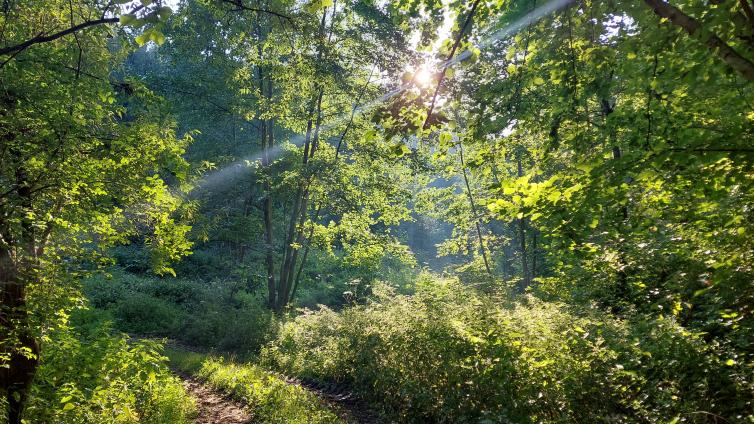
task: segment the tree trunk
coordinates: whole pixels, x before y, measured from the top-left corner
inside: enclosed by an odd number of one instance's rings
[[[374,66],[357,100],[353,105],[349,121],[340,136],[336,149],[334,161],[334,166],[337,166],[338,160],[345,137],[352,126],[355,115],[365,92],[370,82],[375,69]],[[312,226],[306,239],[303,256],[294,280],[289,301],[293,301],[298,287],[299,287],[301,276],[306,263],[314,231],[314,226]],[[322,206],[321,202],[317,207],[312,220],[313,225],[318,221]]]
[[[271,164],[270,151],[274,143],[273,127],[266,119],[261,119],[260,132],[260,143],[263,150],[262,159],[262,164],[265,173],[263,187],[265,195],[263,203],[264,238],[265,240],[265,260],[267,277],[268,299],[267,300],[269,307],[275,307],[277,300],[277,295],[275,279],[274,261],[273,226],[273,197],[270,180],[271,180]],[[271,79],[265,88],[265,79],[263,70],[259,69],[259,82],[260,94],[270,100],[272,93],[272,84]]]
[[[627,300],[629,293],[628,276],[626,271],[627,263],[625,250],[623,248],[623,242],[625,229],[625,225],[628,220],[628,205],[620,205],[619,210],[620,215],[617,225],[618,234],[620,235],[617,246],[619,268],[617,272],[618,282],[617,280],[616,294],[617,300]],[[603,117],[606,125],[609,117],[614,111],[615,104],[610,102],[608,99],[601,100]],[[621,148],[616,144],[616,136],[612,131],[609,135],[609,140],[612,145],[612,152],[613,160],[618,161],[622,158]],[[614,312],[619,312],[621,307],[617,304],[612,305]]]
[[[316,120],[314,124],[313,136],[310,137],[312,126],[311,114],[307,127],[307,135],[302,159],[304,174],[295,199],[289,225],[286,246],[285,260],[281,269],[280,283],[281,287],[278,302],[278,311],[282,310],[290,300],[290,295],[293,284],[294,273],[298,255],[298,247],[294,248],[293,243],[300,245],[303,241],[303,224],[305,220],[308,206],[310,177],[306,175],[307,166],[309,161],[314,155],[318,146],[319,132],[322,118],[321,109],[323,91],[320,87],[316,103]]]
[[[481,227],[481,218],[478,213],[473,197],[473,194],[471,190],[464,160],[462,143],[459,143],[459,149],[462,172],[463,177],[467,194],[475,221],[475,225],[479,243],[479,247],[483,260],[487,274],[491,277],[493,276],[487,255],[486,248],[485,248],[483,235]]]
[[[526,217],[518,218],[518,225],[520,244],[520,248],[522,272],[522,279],[518,286],[518,291],[523,292],[531,283],[528,264],[526,238]],[[523,176],[521,153],[517,153],[517,174],[519,178]]]
[[[321,85],[317,83],[318,89],[316,100],[312,102],[308,115],[307,130],[302,158],[304,176],[302,179],[294,199],[284,251],[284,259],[281,265],[278,300],[276,310],[280,313],[291,299],[295,271],[298,255],[299,245],[304,241],[303,226],[308,208],[310,176],[307,175],[308,162],[314,155],[318,147],[320,129],[322,118],[321,107],[324,89]],[[327,10],[325,10],[320,21],[319,34],[325,36]],[[322,60],[323,52],[323,45],[318,45],[317,61]],[[330,30],[331,37],[334,24],[335,10],[335,2],[332,7],[332,20]],[[312,117],[317,117],[312,137]],[[316,113],[312,112],[316,103]],[[294,240],[298,246],[293,246]]]
[[[532,240],[532,260],[531,271],[530,275],[532,280],[536,278],[537,276],[537,231],[533,229]]]
[[[36,248],[33,222],[29,217],[32,210],[32,190],[24,169],[20,166],[16,172],[16,191],[20,200],[19,204],[23,218],[21,222],[20,253],[21,257],[13,261],[12,248],[6,247],[0,248],[0,282],[2,286],[2,305],[0,311],[0,322],[2,326],[2,337],[11,342],[3,348],[9,350],[9,359],[7,368],[0,368],[0,379],[8,404],[8,424],[21,424],[21,419],[32,381],[38,367],[40,347],[32,332],[26,307],[26,283],[36,264]],[[14,241],[4,222],[0,222],[0,230],[5,242],[12,245]]]

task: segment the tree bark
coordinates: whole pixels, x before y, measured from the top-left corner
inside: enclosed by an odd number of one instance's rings
[[[2,326],[3,338],[10,338],[11,342],[6,348],[10,350],[8,368],[0,368],[0,379],[8,404],[8,424],[21,424],[21,419],[32,381],[38,367],[40,347],[32,332],[26,307],[26,284],[36,265],[36,251],[34,226],[30,216],[33,207],[32,198],[32,189],[23,166],[19,166],[16,171],[16,191],[19,201],[19,211],[22,216],[20,242],[19,256],[14,259],[11,246],[16,243],[9,231],[5,222],[0,222],[0,235],[9,246],[0,246],[0,282],[2,286],[2,305],[0,309],[0,325]]]

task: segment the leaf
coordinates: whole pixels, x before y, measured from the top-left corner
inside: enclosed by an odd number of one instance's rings
[[[545,80],[541,77],[535,77],[533,81],[535,85],[541,85],[545,83]]]
[[[132,14],[124,14],[119,17],[119,22],[121,25],[128,26],[134,24],[137,20],[137,19],[136,15]]]
[[[402,157],[407,154],[411,152],[411,149],[403,143],[400,143],[392,147],[392,152],[395,157]]]
[[[512,74],[515,73],[516,69],[516,66],[513,64],[509,64],[506,69],[506,70],[508,74]]]
[[[140,46],[143,46],[148,40],[149,34],[145,33],[143,33],[135,38],[136,43]]]
[[[324,8],[333,6],[333,0],[314,0],[304,7],[310,13],[315,13]]]
[[[633,60],[631,59],[636,59],[637,57],[636,53],[632,52],[630,52],[627,54],[627,58]]]
[[[364,142],[369,143],[373,141],[377,138],[378,133],[376,130],[372,129],[367,131],[363,134],[362,139]]]
[[[75,407],[74,403],[66,403],[63,408],[63,411],[67,411],[75,408]]]
[[[447,146],[452,141],[453,137],[451,133],[448,132],[444,132],[439,135],[439,141],[440,145],[445,146]]]
[[[170,7],[164,6],[157,9],[157,12],[161,20],[167,20],[170,16],[172,14],[172,10]]]
[[[150,34],[150,40],[154,41],[156,44],[161,45],[164,43],[165,39],[164,33],[163,35],[162,32],[156,30],[152,30]]]

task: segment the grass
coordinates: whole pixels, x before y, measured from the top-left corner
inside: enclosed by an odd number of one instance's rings
[[[227,393],[248,406],[257,422],[270,423],[312,424],[327,423],[343,423],[347,422],[330,409],[319,397],[303,388],[287,382],[280,376],[251,363],[235,363],[234,360],[208,354],[192,352],[174,347],[167,347],[164,352],[170,359],[171,364],[182,372],[190,374],[203,380],[216,389]]]

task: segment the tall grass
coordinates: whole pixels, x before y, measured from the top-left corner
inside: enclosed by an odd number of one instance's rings
[[[215,388],[231,395],[248,406],[256,422],[267,423],[314,424],[346,423],[314,394],[301,387],[289,383],[279,376],[250,363],[240,364],[220,357],[173,348],[169,348],[165,351],[174,366],[180,370],[198,377]]]

